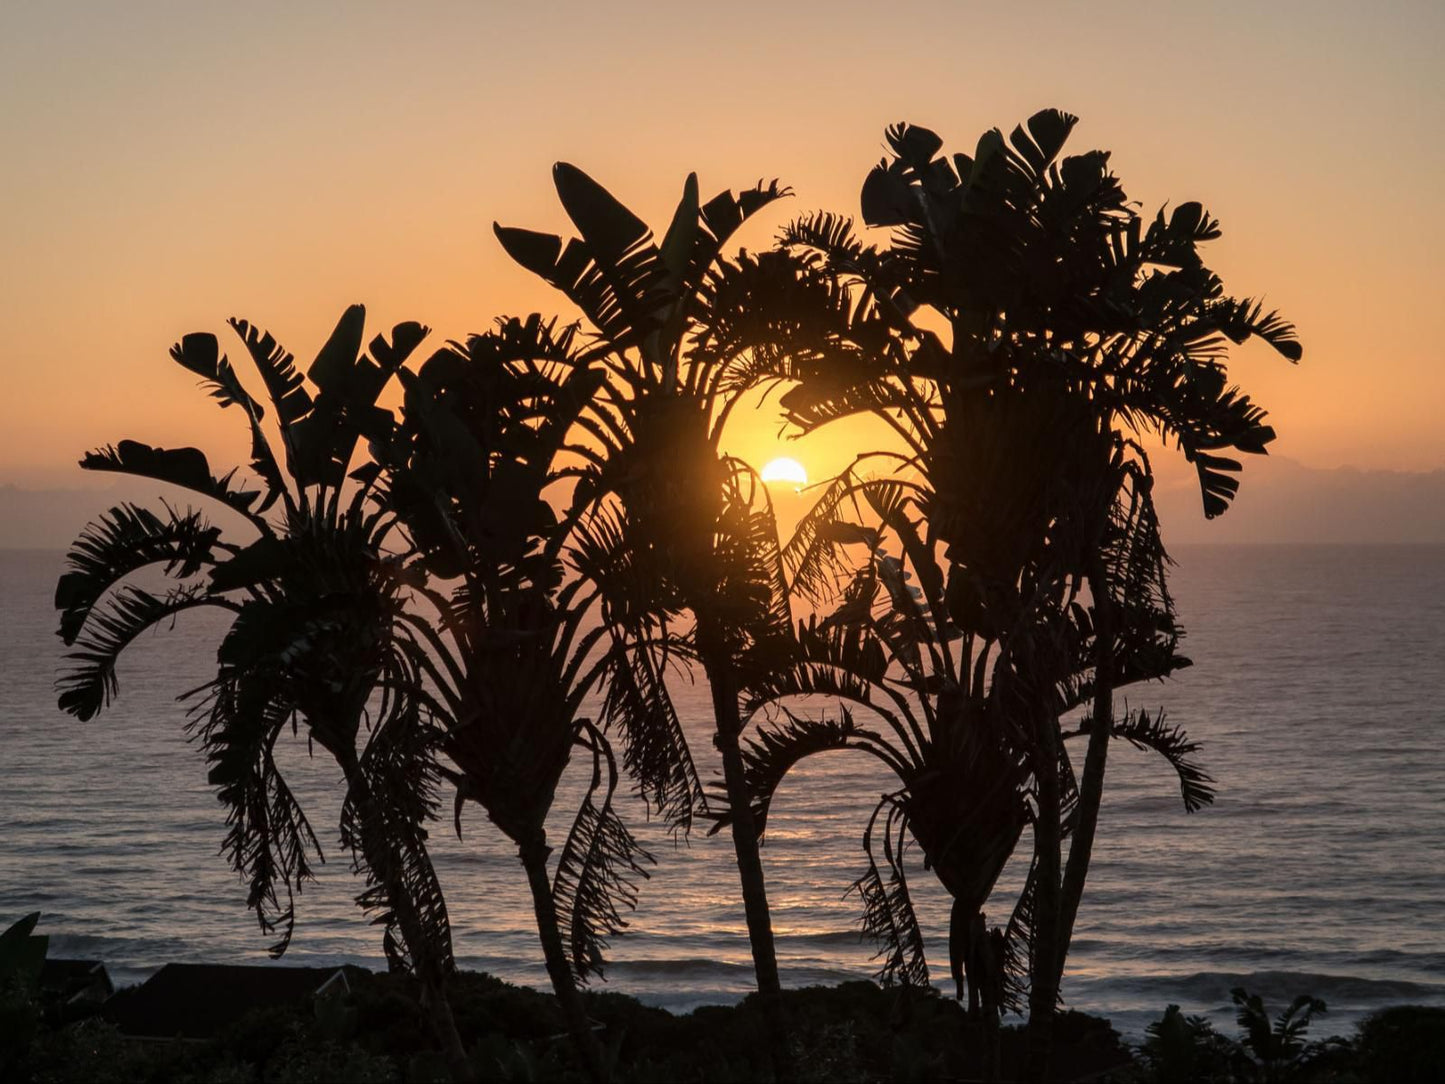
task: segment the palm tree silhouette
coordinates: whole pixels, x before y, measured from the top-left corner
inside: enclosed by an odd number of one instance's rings
[[[409,612],[402,617],[430,653],[419,661],[430,691],[423,694],[444,733],[439,747],[458,770],[445,772],[456,785],[456,829],[460,838],[462,803],[473,800],[517,847],[528,881],[548,973],[582,1063],[592,1080],[605,1080],[610,1071],[587,1019],[578,986],[602,970],[606,938],[622,930],[651,856],[636,842],[613,806],[619,776],[608,740],[594,721],[583,716],[584,704],[609,670],[630,668],[597,618],[602,589],[567,568],[570,553],[579,561],[606,560],[607,539],[588,529],[584,504],[563,505],[560,517],[548,499],[570,473],[562,461],[579,415],[606,377],[577,358],[574,330],[533,318],[500,322],[496,330],[437,351],[406,383],[404,423],[377,453],[384,465],[384,505],[399,518],[428,574],[453,585],[449,591],[433,583],[416,589],[435,606],[434,616]],[[590,780],[551,877],[545,822],[574,749],[590,759]]]
[[[725,260],[721,249],[747,218],[786,193],[773,183],[699,202],[697,178],[692,174],[662,242],[656,244],[646,224],[582,171],[563,162],[553,170],[557,193],[580,236],[564,243],[559,236],[496,226],[496,234],[511,257],[565,294],[587,316],[597,339],[585,354],[608,374],[580,419],[578,498],[595,504],[594,523],[611,538],[610,561],[588,567],[598,580],[632,584],[630,593],[608,592],[603,611],[611,630],[630,647],[631,666],[611,674],[607,718],[622,730],[625,761],[654,807],[682,832],[708,807],[685,737],[670,710],[647,710],[662,701],[662,674],[671,655],[695,658],[709,681],[747,923],[759,992],[775,997],[780,985],[756,830],[752,827],[739,740],[743,725],[741,702],[748,684],[788,653],[791,620],[771,506],[748,465],[720,454],[721,431],[748,377],[742,357],[701,349],[747,262]],[[684,611],[693,618],[690,631],[677,622]]]
[[[270,336],[242,320],[231,320],[266,387],[282,452],[279,458],[263,424],[266,409],[245,387],[213,334],[189,334],[171,350],[173,360],[199,376],[221,406],[244,414],[252,440],[251,465],[263,488],[242,490],[233,471],[218,477],[197,448],[163,449],[128,440],[87,454],[81,466],[169,483],[223,507],[246,522],[252,538],[234,542],[199,511],[120,504],[91,524],[74,544],[56,592],[61,638],[74,649],[58,682],[60,707],[83,720],[95,717],[118,691],[115,667],[119,654],[142,632],[193,608],[219,609],[232,616],[218,651],[216,676],[189,694],[191,723],[210,766],[209,777],[229,811],[224,853],[250,884],[248,901],[264,931],[280,934],[271,955],[284,954],[293,932],[295,899],[322,854],[314,831],[274,760],[275,743],[297,721],[339,764],[346,783],[340,838],[368,883],[357,902],[381,922],[390,965],[417,975],[425,1009],[458,1080],[472,1076],[444,992],[454,966],[446,906],[426,849],[423,823],[435,805],[434,733],[414,695],[420,653],[398,622],[405,610],[406,574],[383,550],[391,521],[366,506],[376,474],[372,464],[350,471],[361,439],[385,439],[395,421],[376,399],[428,331],[408,322],[362,347],[365,313],[360,305],[349,307],[303,379],[290,355]],[[160,569],[173,585],[158,593],[129,581],[144,569]],[[361,730],[371,701],[379,697],[369,737]]]
[[[806,217],[785,230],[780,247],[797,262],[774,293],[772,331],[794,336],[763,354],[773,376],[800,380],[781,400],[804,430],[865,409],[888,420],[908,448],[907,465],[928,480],[917,501],[928,539],[946,547],[941,601],[974,653],[994,642],[1007,652],[1015,705],[1011,722],[1025,744],[1034,831],[1030,1000],[1036,1075],[1047,1073],[1049,1023],[1092,849],[1109,736],[1126,736],[1113,710],[1113,689],[1127,681],[1163,676],[1184,663],[1175,653],[1179,633],[1164,578],[1167,563],[1152,506],[1149,456],[1133,435],[1155,433],[1177,444],[1198,473],[1206,516],[1222,514],[1238,486],[1236,452],[1263,453],[1274,436],[1260,409],[1226,379],[1227,346],[1257,335],[1293,361],[1301,354],[1292,326],[1254,301],[1230,297],[1199,256],[1198,245],[1219,235],[1218,225],[1198,204],[1186,203],[1146,224],[1128,203],[1102,152],[1059,158],[1076,118],[1048,109],[1010,133],[986,132],[973,155],[940,156],[942,141],[929,130],[901,124],[887,131],[891,155],[869,174],[861,195],[865,221],[892,230],[892,244],[880,249],[856,238],[850,221],[826,213]],[[1062,749],[1061,714],[1087,701],[1088,752],[1078,785]],[[1060,850],[1066,833],[1073,837],[1066,866]]]

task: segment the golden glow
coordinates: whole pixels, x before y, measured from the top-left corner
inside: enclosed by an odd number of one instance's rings
[[[769,461],[761,470],[762,481],[769,483],[788,483],[797,486],[807,485],[808,475],[803,465],[792,457],[778,457]]]
[[[913,41],[879,42],[871,4],[833,3],[767,6],[768,34],[733,9],[707,9],[697,21],[648,18],[647,4],[555,5],[452,5],[426,19],[393,4],[192,6],[178,19],[162,5],[0,5],[1,136],[12,153],[0,178],[0,246],[13,269],[0,290],[0,485],[58,493],[113,481],[74,466],[84,450],[125,437],[169,447],[200,445],[219,471],[249,460],[248,430],[234,410],[220,413],[165,351],[188,331],[216,331],[254,394],[263,389],[223,319],[240,315],[272,331],[305,369],[349,302],[368,304],[368,337],[414,319],[435,329],[412,362],[508,313],[580,316],[564,297],[507,257],[491,234],[491,222],[574,235],[548,172],[559,157],[585,169],[663,235],[687,172],[699,171],[702,198],[776,176],[797,194],[761,210],[727,244],[765,251],[783,223],[821,208],[856,217],[862,180],[881,154],[884,125],[904,119],[936,129],[948,151],[969,151],[988,127],[1009,128],[1046,105],[1081,114],[1068,154],[1102,147],[1147,219],[1166,201],[1202,200],[1226,231],[1204,250],[1232,294],[1261,296],[1297,325],[1307,354],[1296,368],[1257,343],[1233,353],[1229,374],[1266,410],[1280,435],[1267,460],[1247,464],[1262,475],[1287,458],[1310,466],[1429,471],[1445,467],[1445,374],[1432,325],[1445,221],[1438,195],[1439,145],[1417,133],[1440,129],[1445,100],[1436,90],[1442,5],[1365,5],[1319,0],[1305,29],[1290,5],[1261,5],[1248,38],[1195,4],[1127,23],[1133,65],[1098,65],[1129,5],[1061,5],[1043,30],[1029,8],[919,2],[908,9],[944,42],[964,34],[1031,43],[1031,78],[1015,78],[1007,50],[981,51],[970,65],[914,65]],[[730,415],[723,450],[760,466],[786,445],[815,479],[832,477],[860,451],[889,446],[886,425],[856,417],[800,438],[752,396]],[[1229,79],[1180,87],[1171,66],[1182,34],[1205,56],[1229,56]],[[658,93],[694,81],[699,32],[732,80],[727,94]],[[1388,192],[1398,231],[1369,216],[1337,215],[1339,191]],[[548,64],[514,47],[474,63],[478,42],[546,41]],[[807,74],[822,65],[849,72],[850,94],[819,94]],[[55,545],[64,545],[92,511],[56,513]],[[217,133],[265,131],[266,154]],[[1390,146],[1392,157],[1340,153],[1340,146]],[[1156,462],[1194,485],[1180,455]],[[269,78],[254,80],[256,49],[265,48]],[[618,62],[627,51],[655,58],[648,66]]]

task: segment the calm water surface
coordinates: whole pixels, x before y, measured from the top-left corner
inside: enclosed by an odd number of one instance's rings
[[[1370,1008],[1403,1001],[1445,1004],[1445,656],[1445,547],[1181,547],[1174,585],[1196,666],[1168,684],[1128,689],[1130,705],[1160,707],[1206,744],[1201,757],[1220,784],[1215,806],[1186,816],[1172,774],[1159,758],[1116,745],[1110,764],[1100,835],[1063,992],[1070,1004],[1107,1015],[1134,1037],[1171,1002],[1230,1021],[1228,988],[1242,982],[1275,1004],[1307,991],[1330,1003],[1322,1032],[1345,1032]],[[165,961],[264,962],[267,942],[244,907],[245,891],[217,855],[225,824],[173,697],[206,677],[214,659],[215,625],[195,619],[136,643],[122,662],[120,701],[96,721],[83,725],[55,710],[52,684],[60,651],[50,602],[61,554],[13,551],[0,556],[0,922],[39,908],[55,954],[101,957],[120,981],[138,981]],[[796,986],[871,975],[873,948],[858,939],[856,900],[843,895],[861,868],[858,838],[865,817],[890,780],[865,756],[840,752],[797,768],[773,803],[764,859],[785,982]],[[729,842],[699,834],[679,846],[636,805],[633,820],[658,860],[627,935],[612,943],[609,987],[673,1009],[739,999],[751,986],[751,968]],[[470,804],[461,842],[442,826],[433,835],[463,965],[545,988],[546,982],[516,855]],[[318,883],[306,890],[289,962],[380,964],[379,944],[350,901],[358,887],[333,842]],[[338,772],[327,759],[308,759],[303,738],[285,751],[318,826],[335,823]],[[946,901],[923,869],[915,873],[936,981],[946,979]],[[682,686],[678,697],[707,756],[705,688]],[[989,910],[993,922],[1004,918],[1020,871],[1012,871]],[[548,833],[559,842],[566,827],[562,816]]]

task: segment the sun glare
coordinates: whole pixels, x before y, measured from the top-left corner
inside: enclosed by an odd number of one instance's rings
[[[801,463],[791,457],[779,457],[771,460],[762,468],[761,475],[763,481],[770,483],[774,482],[791,484],[797,486],[807,485],[808,479],[807,472]]]

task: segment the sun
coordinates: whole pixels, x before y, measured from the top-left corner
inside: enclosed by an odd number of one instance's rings
[[[764,482],[773,483],[787,483],[799,487],[807,484],[808,478],[806,470],[802,464],[795,459],[788,457],[778,457],[769,461],[761,470],[761,477]]]

